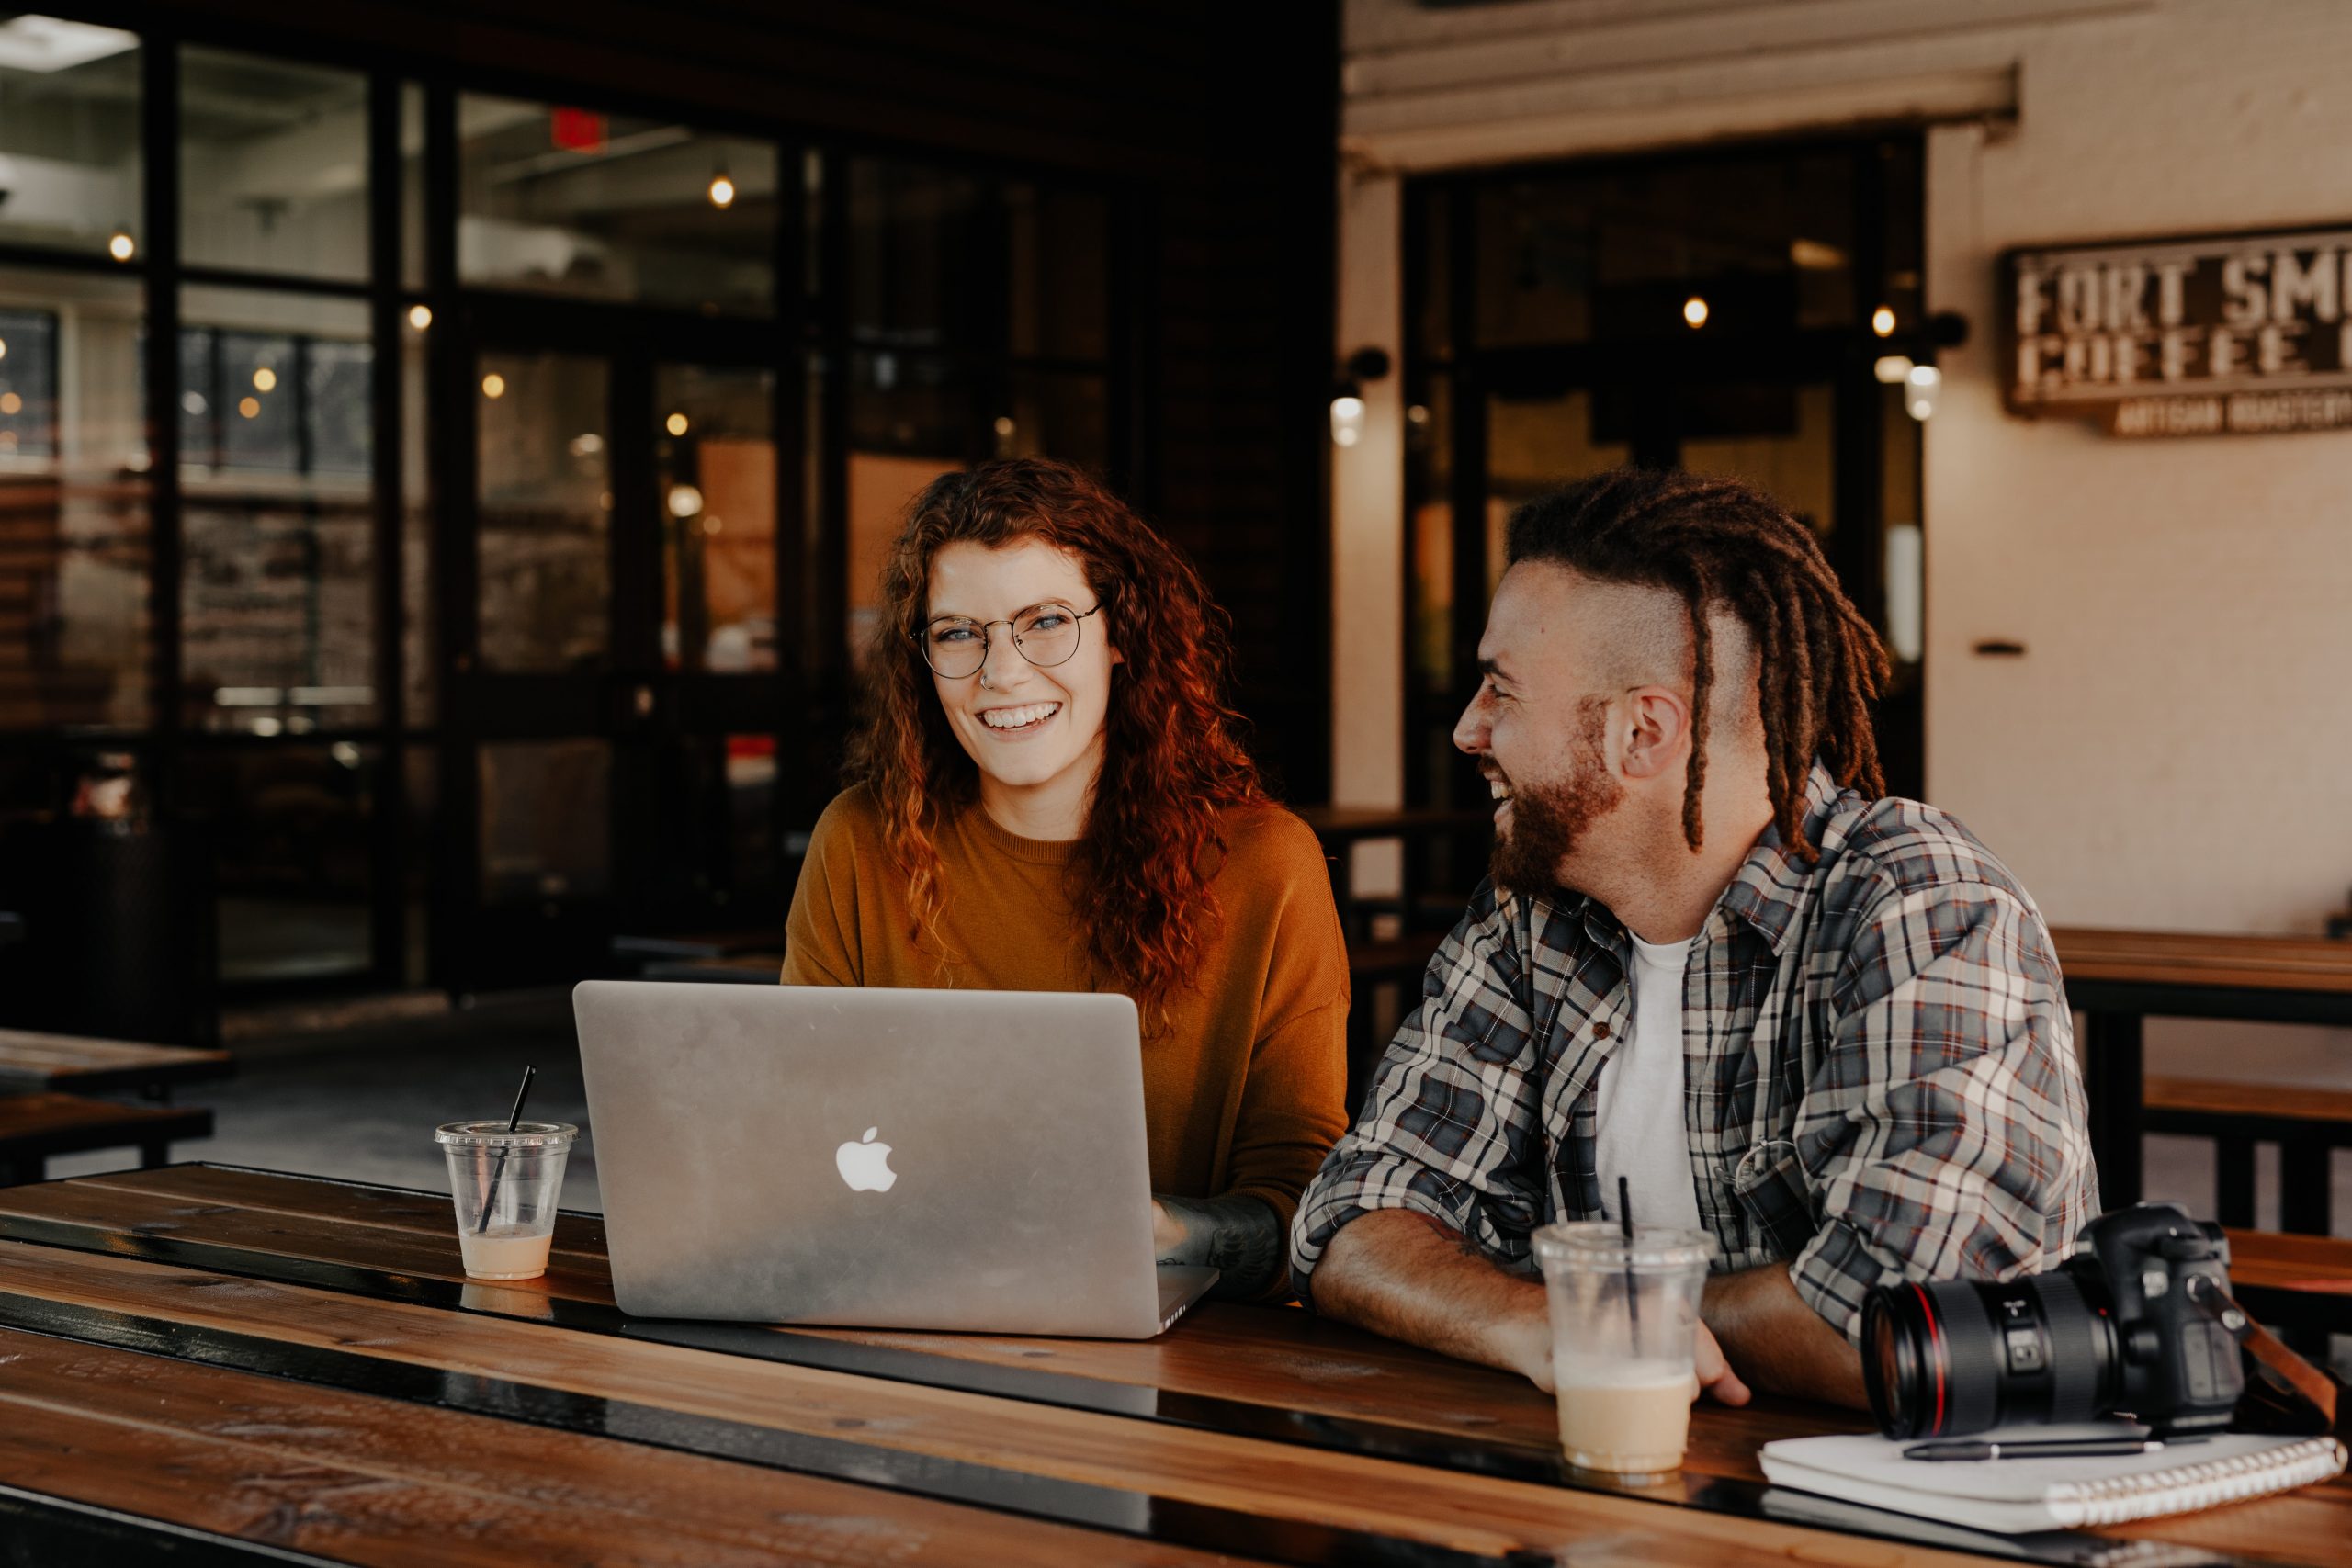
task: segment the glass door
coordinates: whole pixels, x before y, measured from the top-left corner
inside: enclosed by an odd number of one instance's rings
[[[788,705],[777,630],[785,539],[797,537],[780,514],[776,372],[706,335],[560,310],[501,313],[499,328],[475,327],[465,354],[467,504],[453,509],[444,595],[449,693],[442,785],[448,832],[435,943],[446,983],[459,991],[567,981],[605,971],[614,935],[666,934],[779,918],[785,894],[775,745]]]

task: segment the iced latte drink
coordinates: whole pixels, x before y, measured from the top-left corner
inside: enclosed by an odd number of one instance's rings
[[[1592,1222],[1554,1225],[1534,1233],[1534,1247],[1544,1274],[1553,1332],[1555,1377],[1563,1453],[1574,1467],[1629,1480],[1653,1479],[1679,1469],[1687,1441],[1690,1409],[1698,1389],[1693,1357],[1700,1295],[1716,1246],[1704,1231],[1635,1227],[1630,1240],[1614,1223]]]

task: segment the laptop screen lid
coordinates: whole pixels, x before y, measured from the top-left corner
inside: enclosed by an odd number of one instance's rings
[[[1136,1011],[1128,998],[1105,995],[585,981],[573,992],[617,1303],[633,1315],[1061,1335],[1144,1337],[1158,1332],[1163,1316],[1151,1245],[1150,1195]]]

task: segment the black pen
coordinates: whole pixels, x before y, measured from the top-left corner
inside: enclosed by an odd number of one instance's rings
[[[2163,1450],[2166,1445],[2162,1439],[2048,1439],[1997,1442],[1973,1440],[1933,1442],[1904,1449],[1905,1459],[1940,1461],[1980,1461],[2011,1458],[2041,1457],[2095,1457],[2137,1455]]]

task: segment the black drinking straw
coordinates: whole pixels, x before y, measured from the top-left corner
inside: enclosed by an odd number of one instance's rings
[[[499,1152],[476,1229],[478,1234],[484,1234],[495,1201],[495,1196],[508,1152],[503,1147]],[[535,1066],[527,1065],[514,1100],[507,1129],[510,1134],[518,1129],[520,1117],[536,1072]]]
[[[1627,1177],[1620,1174],[1618,1181],[1621,1234],[1629,1249],[1624,1267],[1625,1285],[1631,1322],[1630,1328],[1631,1348],[1635,1359],[1640,1358],[1638,1289],[1631,1257],[1631,1247],[1635,1235],[1630,1210],[1629,1180]]]

